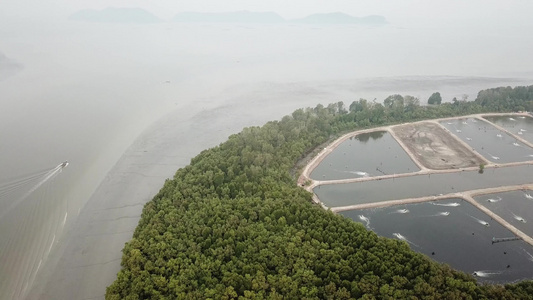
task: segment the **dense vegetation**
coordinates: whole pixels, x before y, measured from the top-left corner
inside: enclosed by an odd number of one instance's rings
[[[216,147],[202,152],[192,160],[190,165],[177,171],[172,180],[167,180],[158,194],[146,205],[133,238],[123,249],[122,268],[117,279],[107,290],[106,299],[234,299],[345,299],[354,298],[373,299],[438,298],[455,299],[466,298],[533,299],[533,287],[531,282],[502,286],[478,285],[472,276],[449,268],[411,250],[405,242],[379,237],[359,224],[312,205],[311,194],[296,185],[294,166],[313,149],[346,131],[360,128],[421,119],[462,115],[492,110],[494,102],[486,100],[483,95],[494,95],[483,90],[475,102],[457,101],[429,107],[420,106],[417,98],[392,95],[381,104],[364,100],[354,101],[347,110],[342,102],[298,110],[279,121],[270,122],[263,126],[247,128]],[[496,108],[502,111],[531,106],[531,98],[520,101],[514,99]]]

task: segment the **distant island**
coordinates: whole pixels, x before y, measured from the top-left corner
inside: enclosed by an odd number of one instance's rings
[[[289,23],[312,24],[348,24],[371,25],[383,25],[388,24],[385,17],[376,15],[361,17],[356,17],[340,12],[314,14],[298,19],[287,20],[274,12],[261,12],[239,11],[238,12],[216,13],[185,12],[177,14],[172,21],[181,22],[193,22],[216,23]]]
[[[87,9],[81,10],[73,14],[68,18],[71,20],[93,22],[116,23],[157,23],[162,21],[157,16],[141,8],[121,8],[109,7],[102,10]]]
[[[374,15],[362,17],[354,17],[344,13],[338,12],[333,13],[313,14],[303,18],[299,19],[292,20],[291,22],[299,23],[312,24],[349,24],[372,25],[382,25],[389,24],[383,16]]]
[[[178,22],[187,22],[210,23],[283,23],[287,21],[275,12],[260,12],[238,11],[237,12],[215,13],[187,12],[179,13],[171,20]]]
[[[0,80],[2,80],[8,77],[13,75],[19,71],[23,69],[23,65],[12,59],[11,59],[1,52],[0,53]]]
[[[377,26],[389,24],[383,16],[374,15],[361,17],[356,17],[340,12],[314,14],[298,19],[285,19],[275,12],[254,12],[253,11],[238,11],[217,13],[195,12],[182,12],[175,15],[171,20],[172,22],[193,23],[236,23],[259,24],[276,24],[293,23],[297,24],[338,25],[352,24],[372,26]],[[69,19],[78,21],[111,23],[155,23],[163,21],[153,14],[141,8],[121,8],[109,7],[102,10],[87,9],[81,10],[71,15]]]

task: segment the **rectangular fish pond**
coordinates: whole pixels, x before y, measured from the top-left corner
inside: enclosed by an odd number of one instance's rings
[[[507,116],[483,116],[483,118],[487,120],[504,128],[510,132],[517,135],[531,143],[533,143],[533,118],[525,116],[516,116],[511,115]]]
[[[503,131],[498,129],[488,122],[473,118],[461,119],[443,121],[439,123],[447,128],[450,132],[458,137],[483,156],[488,160],[494,163],[502,163],[521,162],[533,160],[533,149]]]
[[[486,168],[483,174],[479,174],[478,171],[464,171],[427,175],[417,175],[388,179],[349,183],[323,185],[315,187],[313,191],[326,206],[331,208],[336,207],[377,202],[400,199],[413,198],[466,191],[493,187],[526,184],[533,182],[533,165],[516,166],[493,168]]]
[[[520,190],[514,191],[482,195],[474,197],[476,201],[504,219],[506,221],[521,231],[532,237],[533,235],[533,191],[529,190]]]
[[[380,236],[402,240],[409,244],[412,250],[422,253],[439,262],[448,264],[454,268],[474,275],[480,282],[497,283],[506,283],[533,278],[533,247],[520,240],[492,244],[493,237],[513,237],[512,233],[507,229],[464,200],[459,199],[446,200],[380,208],[345,211],[340,214],[362,224]]]
[[[417,166],[393,137],[387,131],[377,131],[373,132],[359,134],[344,141],[323,159],[317,167],[311,172],[310,177],[315,180],[335,180],[377,176],[389,174],[407,173],[419,171]]]

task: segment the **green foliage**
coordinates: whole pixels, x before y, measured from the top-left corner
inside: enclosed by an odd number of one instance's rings
[[[533,86],[518,86],[513,88],[509,87],[502,87],[489,89],[480,91],[475,102],[490,110],[499,111],[533,111]]]
[[[428,99],[428,104],[433,105],[440,105],[442,101],[442,98],[439,92],[434,92]]]
[[[503,299],[528,299],[533,288],[530,282],[505,286],[478,286],[471,276],[437,263],[422,255],[411,251],[405,242],[379,237],[359,224],[324,210],[311,202],[311,194],[298,187],[291,171],[296,163],[316,147],[330,140],[343,132],[360,128],[429,118],[446,117],[484,111],[483,105],[476,102],[464,102],[433,107],[421,107],[415,98],[391,96],[385,105],[364,100],[354,101],[347,112],[342,102],[329,105],[297,110],[279,121],[270,122],[261,127],[246,128],[215,148],[203,151],[187,166],[177,171],[173,179],[167,181],[157,195],[145,205],[141,219],[132,239],[123,248],[122,269],[106,293],[106,299],[325,299],[375,298],[394,299],[418,298],[429,299],[480,299],[497,297]]]

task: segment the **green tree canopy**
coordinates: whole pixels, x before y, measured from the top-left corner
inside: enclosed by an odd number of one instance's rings
[[[365,127],[431,118],[456,116],[487,111],[487,107],[476,102],[446,103],[437,107],[419,106],[410,97],[406,106],[402,98],[401,104],[389,106],[363,100],[352,103],[347,112],[342,102],[297,110],[291,115],[258,127],[245,128],[218,146],[201,152],[185,167],[178,170],[173,178],[166,181],[159,193],[145,205],[141,218],[131,240],[124,247],[120,271],[115,282],[107,288],[105,299],[352,299],[533,299],[533,284],[529,281],[511,285],[478,285],[472,276],[452,269],[410,249],[407,243],[378,236],[361,225],[313,204],[312,195],[297,185],[298,163],[344,132]],[[512,103],[523,104],[512,100],[505,105],[506,109],[513,109]]]
[[[442,101],[442,100],[441,96],[439,92],[434,92],[428,99],[428,104],[433,105],[440,105]]]

